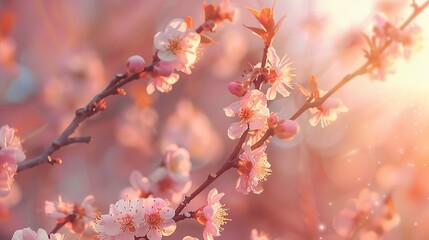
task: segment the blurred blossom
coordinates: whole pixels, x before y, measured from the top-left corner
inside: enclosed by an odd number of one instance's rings
[[[190,179],[190,175],[191,165],[189,153],[186,149],[177,147],[176,145],[170,145],[166,150],[164,154],[164,158],[161,167],[155,169],[149,177],[151,184],[150,192],[155,196],[165,198],[170,200],[175,203],[180,202],[182,199],[184,194],[189,191],[192,183]]]
[[[197,210],[195,214],[196,218],[200,224],[205,225],[205,230],[204,228],[203,234],[204,240],[211,240],[215,237],[219,237],[220,233],[223,229],[222,226],[226,224],[229,219],[225,217],[228,217],[227,209],[220,203],[220,199],[226,194],[222,193],[219,193],[217,189],[215,188],[209,191],[207,199],[207,204]]]
[[[315,12],[310,12],[301,22],[301,26],[303,30],[307,32],[310,41],[313,41],[317,39],[322,34],[327,23],[327,21],[326,16],[320,15],[319,13]]]
[[[218,46],[214,45],[213,48],[219,48],[218,53],[219,54],[215,60],[215,62],[209,66],[213,75],[224,78],[233,77],[236,72],[239,71],[244,57],[245,57],[249,47],[249,43],[247,38],[239,28],[233,26],[224,30],[221,35],[219,40],[222,44]],[[221,71],[218,69],[222,69]]]
[[[20,139],[15,135],[16,129],[11,128],[7,125],[0,127],[0,197],[3,197],[9,194],[17,169],[17,163],[23,161],[26,157],[24,153],[22,148]]]
[[[395,209],[393,200],[390,196],[383,198],[377,193],[365,188],[361,190],[358,199],[352,199],[348,200],[345,207],[333,220],[333,225],[337,233],[342,237],[349,238],[355,236],[359,236],[359,239],[365,240],[368,237],[372,237],[369,239],[380,239],[388,232],[399,224],[400,219]]]
[[[386,14],[386,15],[395,16],[399,14],[410,2],[411,1],[405,0],[376,0],[375,3],[376,10],[377,10]]]
[[[12,240],[62,240],[65,238],[60,234],[59,233],[53,234],[49,234],[43,229],[38,228],[37,232],[34,231],[30,228],[23,228],[25,229],[15,231],[14,235],[12,236]]]
[[[82,233],[88,228],[92,225],[99,211],[93,206],[94,202],[94,198],[91,194],[83,200],[81,204],[75,204],[68,202],[64,202],[60,195],[57,203],[45,201],[45,211],[46,215],[54,219],[56,219],[58,224],[66,222],[65,226],[73,232],[78,233]]]
[[[117,138],[120,144],[129,147],[139,150],[142,152],[150,153],[153,152],[154,144],[154,139],[156,135],[156,125],[158,121],[158,115],[156,111],[152,108],[148,107],[141,107],[133,105],[128,105],[130,106],[125,107],[124,111],[118,116],[116,124],[117,126],[115,130]]]
[[[256,229],[252,229],[251,232],[250,236],[250,240],[267,240],[271,239],[269,237],[266,233],[262,232],[260,232]]]
[[[49,106],[61,111],[70,111],[82,107],[88,103],[96,93],[100,92],[104,87],[107,81],[103,64],[95,51],[87,48],[77,49],[66,56],[62,63],[61,70],[59,73],[47,79],[43,83],[43,101]]]
[[[18,72],[17,64],[15,62],[15,57],[16,45],[14,41],[10,38],[7,38],[0,36],[0,77],[11,76],[16,76]]]
[[[180,100],[177,104],[175,112],[170,116],[168,118],[162,132],[161,143],[162,149],[166,149],[170,144],[174,143],[184,148],[189,150],[191,156],[193,161],[205,163],[210,161],[217,160],[220,156],[223,149],[220,137],[213,127],[209,119],[205,114],[195,107],[191,101],[187,100]]]
[[[144,177],[139,171],[135,170],[133,170],[130,175],[129,179],[131,186],[132,187],[126,187],[121,193],[121,198],[128,199],[133,199],[146,198],[150,196],[150,184],[151,184],[148,178]]]

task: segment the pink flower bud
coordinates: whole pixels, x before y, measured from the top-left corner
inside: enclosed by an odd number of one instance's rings
[[[134,73],[138,72],[143,71],[146,64],[144,58],[138,55],[130,56],[127,62],[127,68],[129,73]]]
[[[159,63],[155,65],[154,70],[155,72],[161,76],[162,76],[166,77],[171,75],[173,73],[174,69],[174,68],[171,63],[163,61],[160,61]]]
[[[273,128],[277,126],[278,120],[277,113],[271,113],[271,114],[268,118],[267,120],[269,128]]]
[[[279,138],[282,139],[289,140],[293,138],[299,131],[299,126],[295,121],[291,120],[280,120],[274,130],[275,135]]]
[[[236,96],[241,97],[245,95],[247,91],[247,90],[242,83],[238,81],[236,81],[228,83],[228,89],[230,92],[232,94]]]

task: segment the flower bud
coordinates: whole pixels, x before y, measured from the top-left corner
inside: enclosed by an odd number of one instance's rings
[[[236,96],[241,97],[245,95],[247,91],[247,90],[242,83],[238,81],[236,81],[228,83],[228,89],[230,92],[232,94]]]
[[[279,124],[274,128],[274,134],[280,139],[290,140],[291,139],[299,132],[299,125],[295,122],[297,121],[289,120],[281,120],[277,123]]]
[[[174,68],[171,64],[171,63],[163,61],[160,61],[159,63],[154,66],[154,71],[158,74],[165,77],[169,76],[173,73],[174,69]]]
[[[134,55],[129,58],[127,62],[127,68],[129,73],[134,73],[138,72],[143,71],[146,64],[144,58],[138,55]]]
[[[273,128],[277,126],[278,120],[277,113],[271,113],[267,120],[268,124],[269,129],[270,128]]]

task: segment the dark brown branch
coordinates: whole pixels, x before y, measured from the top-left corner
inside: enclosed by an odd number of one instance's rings
[[[19,172],[39,165],[45,163],[52,163],[50,156],[55,152],[65,146],[76,143],[88,143],[92,139],[89,137],[69,137],[72,135],[82,122],[101,111],[105,108],[104,101],[108,96],[117,94],[117,89],[134,80],[139,79],[141,71],[130,75],[122,74],[118,74],[115,78],[111,80],[107,87],[93,98],[85,107],[76,110],[74,118],[58,138],[54,140],[48,148],[37,157],[27,160],[18,164],[17,172]],[[159,61],[154,61],[151,65],[147,66],[142,72],[147,72],[152,71],[154,66]]]
[[[70,222],[76,221],[75,220],[77,216],[76,214],[71,214],[66,217],[63,219],[65,220],[60,223],[57,223],[57,224],[54,228],[49,234],[54,234],[66,224]]]
[[[185,199],[179,205],[175,211],[177,217],[185,207],[198,195],[213,182],[225,172],[235,166],[235,164],[234,160],[237,159],[239,153],[241,149],[242,144],[245,142],[247,136],[248,130],[248,128],[243,134],[241,137],[234,150],[231,154],[228,159],[221,167],[216,173],[212,173],[208,175],[207,179],[196,189],[189,196],[185,196]]]

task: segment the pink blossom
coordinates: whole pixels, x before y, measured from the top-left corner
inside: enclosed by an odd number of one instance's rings
[[[392,198],[388,197],[383,199],[378,193],[370,191],[371,190],[365,188],[361,190],[358,198],[348,200],[343,210],[334,218],[333,225],[337,233],[341,236],[346,238],[355,235],[357,230],[361,240],[362,239],[381,239],[383,234],[391,230],[391,229],[399,224],[399,217],[395,210]]]
[[[327,99],[318,107],[314,108],[310,108],[310,111],[313,115],[310,119],[309,121],[312,126],[316,126],[320,121],[322,127],[325,127],[337,120],[338,114],[339,113],[344,112],[348,112],[348,109],[342,102],[339,98],[332,97]],[[320,95],[322,95],[323,97],[324,92],[320,90]]]
[[[167,149],[164,155],[163,163],[161,167],[155,170],[150,176],[151,186],[150,190],[154,196],[157,196],[169,199],[173,202],[178,202],[182,200],[183,194],[190,190],[191,184],[190,175],[191,165],[189,152],[185,148],[180,148],[176,145],[172,144]]]
[[[172,145],[168,146],[166,151],[164,155],[164,159],[163,162],[165,166],[168,171],[171,178],[175,179],[188,178],[192,166],[191,165],[190,156],[189,152],[185,149],[184,148],[180,148],[176,145],[174,144],[170,144]]]
[[[243,83],[242,83],[238,81],[234,81],[229,83],[228,84],[228,89],[230,93],[236,96],[241,97],[245,95],[247,91],[247,88],[244,87]]]
[[[130,57],[129,58],[127,62],[127,68],[129,73],[134,73],[143,71],[145,66],[146,66],[146,62],[145,62],[144,58],[138,55],[134,55]]]
[[[176,226],[176,222],[172,218],[174,217],[175,213],[174,209],[168,207],[168,203],[164,200],[160,198],[148,198],[144,200],[144,215],[143,220],[141,224],[141,231],[144,234],[139,236],[147,235],[148,240],[158,240],[162,238],[162,236],[169,236],[175,232]]]
[[[148,178],[144,177],[138,170],[133,170],[130,175],[129,179],[131,186],[126,188],[122,191],[121,196],[122,198],[133,199],[146,198],[150,196],[150,190],[151,184]]]
[[[267,155],[265,154],[266,144],[252,151],[250,145],[244,145],[244,151],[239,157],[238,165],[237,171],[240,176],[236,184],[236,190],[244,194],[247,194],[251,191],[256,194],[260,194],[263,190],[261,182],[266,181],[267,176],[271,174],[270,164],[267,160]]]
[[[93,206],[94,200],[94,196],[90,195],[83,200],[81,204],[75,204],[63,201],[60,195],[59,200],[56,204],[49,201],[45,201],[45,213],[50,217],[57,220],[58,223],[62,223],[67,221],[66,226],[68,228],[73,232],[79,233],[83,233],[86,228],[91,225],[93,221],[97,215],[97,209]],[[70,218],[72,214],[74,217]],[[67,219],[68,216],[70,219]]]
[[[223,144],[221,141],[219,134],[213,127],[210,119],[206,116],[204,112],[197,108],[191,100],[183,99],[178,102],[174,113],[168,117],[162,133],[161,142],[162,149],[166,149],[169,145],[174,144],[180,145],[180,146],[189,150],[193,163],[205,163],[214,160],[219,159],[222,152]]]
[[[236,139],[240,138],[243,133],[249,128],[249,130],[257,130],[266,127],[267,123],[267,119],[269,116],[269,110],[267,106],[267,100],[264,94],[258,90],[252,90],[247,92],[245,96],[239,101],[233,103],[229,106],[224,108],[225,113],[228,117],[232,117],[236,115],[239,117],[239,121],[231,124],[228,130],[228,136],[232,139]]]
[[[99,238],[103,240],[105,239],[112,240],[134,240],[136,236],[143,236],[146,234],[145,229],[139,226],[142,224],[145,212],[145,208],[143,199],[131,200],[122,199],[113,204],[115,205],[111,204],[109,210],[109,214],[102,215],[97,219],[95,220],[94,229],[97,233]]]
[[[252,229],[251,231],[250,240],[268,240],[270,239],[268,235],[266,233],[262,232],[258,232],[258,230],[256,229]]]
[[[151,182],[152,182],[151,186],[150,191],[154,196],[161,197],[168,199],[175,203],[180,202],[182,199],[184,194],[189,191],[192,184],[189,177],[176,178],[172,178],[172,174],[164,167],[160,167],[155,170],[149,177]]]
[[[0,150],[0,197],[4,197],[8,195],[11,189],[11,186],[14,180],[14,175],[16,174],[17,168],[17,163],[15,158],[13,157],[15,152],[14,150]]]
[[[220,200],[224,195],[224,193],[218,193],[218,190],[215,188],[209,192],[207,200],[207,205],[204,206],[197,210],[195,214],[197,219],[200,224],[205,225],[205,230],[204,228],[203,234],[204,240],[213,240],[213,237],[217,237],[220,236],[220,232],[223,230],[223,226],[229,219],[226,218],[228,214],[227,213],[227,209],[223,208],[223,206],[220,202]]]
[[[171,62],[178,71],[181,71],[187,74],[191,73],[190,69],[197,59],[197,54],[196,52],[201,40],[200,35],[187,27],[187,23],[182,19],[172,19],[163,33],[159,32],[155,35],[154,39],[154,43],[155,47],[158,51],[157,55],[161,60]]]
[[[179,77],[178,73],[173,73],[168,76],[164,76],[160,75],[155,72],[147,75],[148,77],[149,75],[148,84],[146,90],[148,94],[151,94],[155,92],[156,88],[159,92],[166,93],[170,92],[172,89],[172,85],[176,83],[178,81]]]
[[[299,126],[297,122],[293,120],[280,120],[277,125],[274,129],[274,133],[278,138],[288,140],[292,139],[292,138],[298,134],[299,130]]]
[[[199,239],[194,237],[188,236],[186,236],[182,239],[185,240],[199,240]]]
[[[15,162],[20,162],[24,160],[26,156],[25,155],[22,148],[20,138],[15,135],[16,129],[11,128],[7,125],[5,125],[0,128],[0,151],[9,150],[9,154],[12,154],[13,158],[17,161]]]
[[[30,228],[26,228],[19,230],[15,231],[14,235],[12,236],[12,240],[62,240],[63,236],[62,235],[58,233],[54,234],[50,234],[48,235],[46,231],[43,229],[39,228],[36,233],[35,231],[34,231]]]
[[[267,91],[267,100],[273,100],[277,97],[277,92],[281,94],[284,98],[290,95],[290,92],[285,88],[287,87],[292,88],[291,80],[294,75],[290,72],[292,71],[291,65],[285,55],[282,59],[278,57],[274,48],[270,47],[268,50],[268,62],[271,67],[269,74],[267,77],[267,81],[272,85]]]
[[[23,161],[26,157],[22,149],[20,140],[15,134],[15,129],[11,128],[7,125],[0,128],[0,197],[4,197],[9,193],[11,185],[14,180],[14,176],[17,170],[17,162]]]

